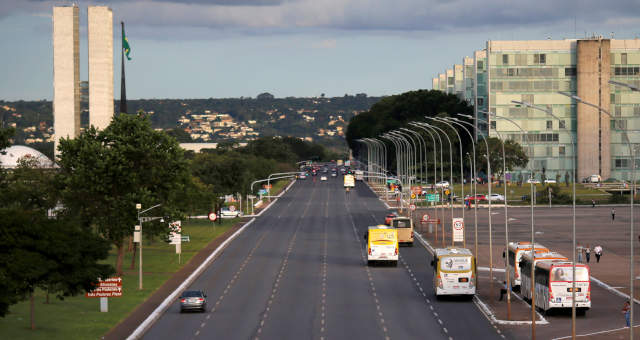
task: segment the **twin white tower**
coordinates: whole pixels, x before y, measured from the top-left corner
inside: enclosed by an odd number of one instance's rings
[[[54,79],[53,113],[54,119],[54,154],[59,154],[57,149],[60,138],[76,138],[80,133],[80,69],[79,46],[79,7],[74,6],[57,6],[53,8],[53,33]],[[114,61],[113,16],[111,9],[104,6],[88,6],[88,29],[89,123],[99,129],[105,129],[109,124],[114,114],[114,82],[113,65]]]

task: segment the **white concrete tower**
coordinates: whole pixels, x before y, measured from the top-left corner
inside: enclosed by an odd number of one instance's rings
[[[88,6],[88,33],[89,97],[89,124],[94,126],[99,129],[104,129],[109,125],[114,114],[114,74],[113,68],[114,62],[113,47],[114,43],[113,34],[113,16],[112,11],[109,7],[103,6]]]
[[[53,79],[54,83],[53,109],[54,121],[54,154],[58,155],[57,147],[61,138],[76,138],[80,132],[80,94],[79,31],[79,8],[74,4],[73,6],[53,6],[53,39],[54,75]]]

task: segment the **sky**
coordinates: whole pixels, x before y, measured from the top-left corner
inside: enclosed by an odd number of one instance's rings
[[[636,0],[539,0],[533,1],[479,0],[110,0],[99,1],[0,0],[0,41],[4,47],[0,57],[0,100],[51,100],[53,93],[52,11],[54,5],[77,3],[80,8],[80,36],[81,80],[88,80],[87,51],[87,5],[106,5],[112,8],[114,16],[114,92],[116,99],[120,97],[120,20],[125,22],[132,60],[126,63],[127,95],[128,99],[254,97],[266,91],[278,97],[342,96],[348,94],[366,93],[371,96],[391,95],[418,89],[431,89],[431,78],[485,46],[487,40],[523,40],[581,38],[596,34],[619,39],[640,38],[640,8]]]

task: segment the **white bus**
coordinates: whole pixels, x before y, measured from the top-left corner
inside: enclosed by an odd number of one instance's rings
[[[363,181],[364,179],[364,171],[362,170],[355,170],[355,180],[359,181]]]
[[[531,253],[531,242],[510,242],[508,245],[509,276],[512,288],[516,289],[520,287],[521,282],[520,273],[520,261],[524,253]],[[536,243],[535,248],[535,253],[545,253],[550,251],[546,247],[540,244]]]
[[[537,258],[534,269],[535,281],[535,306],[547,312],[549,309],[572,308],[572,283],[574,282],[572,272],[573,262],[557,260],[544,260],[538,261]],[[586,264],[576,264],[575,293],[575,301],[577,312],[582,314],[591,307],[590,273],[589,268]],[[531,269],[532,263],[530,258],[523,258],[521,262],[522,274],[522,280],[521,293],[524,298],[531,300]]]
[[[434,286],[436,297],[443,295],[466,295],[471,296],[475,295],[476,289],[476,270],[475,259],[471,251],[465,248],[447,247],[449,248],[439,248],[435,249],[434,259],[431,263],[434,269]]]

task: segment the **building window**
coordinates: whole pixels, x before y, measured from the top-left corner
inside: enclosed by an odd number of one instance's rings
[[[534,54],[534,64],[546,64],[546,54]]]
[[[614,70],[614,74],[617,76],[631,76],[638,75],[640,72],[640,67],[615,67]]]
[[[478,61],[477,64],[477,68],[480,70],[484,69],[483,68],[483,63],[484,65],[483,61]]]
[[[627,168],[628,166],[628,159],[616,159],[615,162],[615,168]]]
[[[622,53],[621,56],[621,64],[625,65],[628,64],[627,61],[627,53]]]
[[[453,85],[454,83],[454,77],[448,77],[448,85]]]
[[[507,54],[503,54],[502,57],[502,61],[503,65],[508,65],[509,63],[509,55]]]
[[[477,105],[480,107],[484,105],[484,98],[482,97],[478,97],[477,100]]]
[[[559,146],[558,151],[559,156],[564,156],[566,152],[565,150],[565,146]]]
[[[497,121],[493,120],[491,122],[490,120],[491,129],[494,130],[496,129],[496,122]]]
[[[565,68],[565,76],[576,76],[577,74],[577,69],[574,67],[568,67],[570,68]]]
[[[621,111],[622,107],[620,105],[616,105],[614,109],[615,113],[614,111],[615,116],[620,117],[621,115]]]
[[[627,128],[627,121],[623,119],[614,119],[610,120],[610,127],[611,129],[626,130]]]
[[[634,116],[640,116],[640,105],[634,105],[633,108],[633,112]]]
[[[553,121],[549,121],[551,120],[547,121],[546,122],[546,129],[548,130],[552,130],[553,128]]]
[[[553,155],[552,147],[551,146],[547,146],[549,147],[546,147],[546,155],[550,157],[554,156]]]
[[[559,127],[560,129],[564,129],[566,128],[566,124],[565,120],[560,120],[559,123]]]

